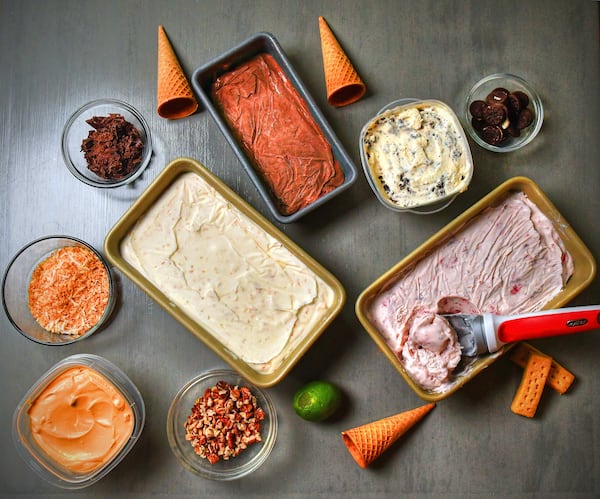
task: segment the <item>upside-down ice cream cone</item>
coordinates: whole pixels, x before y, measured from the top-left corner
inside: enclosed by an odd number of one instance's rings
[[[322,50],[323,62],[326,84],[328,98],[328,102],[332,105],[338,107],[348,105],[357,101],[365,94],[366,87],[346,54],[333,34],[324,18],[320,15],[319,20],[319,26]]]
[[[185,117],[194,113],[198,109],[198,104],[193,94],[189,83],[184,73],[162,25],[158,27],[158,74],[157,97],[158,104],[157,109],[158,114],[162,117],[170,119],[176,119]]]
[[[350,453],[361,468],[365,468],[385,451],[401,436],[405,433],[435,407],[435,403],[431,403],[370,423],[342,432],[342,438]]]

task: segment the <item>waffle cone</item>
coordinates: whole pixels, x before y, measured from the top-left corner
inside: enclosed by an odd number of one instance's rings
[[[370,423],[342,432],[342,438],[350,453],[361,468],[365,468],[384,452],[401,436],[405,433],[435,407],[435,403],[430,403],[411,410],[407,411]]]
[[[185,117],[194,113],[198,109],[198,104],[193,94],[189,83],[184,73],[162,25],[158,27],[158,51],[157,112],[162,117],[170,119],[176,119]]]
[[[354,67],[330,29],[324,18],[319,16],[319,25],[323,62],[328,100],[329,104],[337,107],[346,106],[359,100],[366,93],[366,87]]]

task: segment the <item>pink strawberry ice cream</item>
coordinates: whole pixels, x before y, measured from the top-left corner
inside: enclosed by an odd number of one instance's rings
[[[436,314],[461,312],[476,313],[515,314],[538,310],[562,290],[573,271],[572,259],[551,222],[523,192],[509,194],[498,206],[488,208],[464,226],[462,230],[409,268],[389,287],[373,300],[369,313],[374,323],[389,346],[396,354],[413,380],[426,390],[437,390],[450,379],[461,358],[456,334],[445,320]]]
[[[428,386],[437,384],[437,380],[446,380],[461,360],[461,350],[456,333],[447,320],[437,314],[423,310],[415,310],[403,326],[403,336],[407,337],[402,347],[401,353],[405,368],[412,373],[414,380],[422,386]]]

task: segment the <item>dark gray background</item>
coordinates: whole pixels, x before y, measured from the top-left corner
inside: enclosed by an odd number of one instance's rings
[[[468,88],[483,75],[509,71],[527,78],[539,91],[547,114],[540,136],[522,151],[503,155],[489,153],[472,144],[475,172],[470,189],[442,213],[425,217],[390,212],[378,203],[361,172],[353,188],[299,222],[281,228],[340,279],[349,295],[343,313],[282,382],[270,390],[280,417],[279,439],[269,460],[253,476],[231,483],[212,483],[185,472],[168,448],[165,425],[169,403],[179,388],[198,372],[225,364],[125,278],[120,278],[121,301],[109,328],[83,342],[58,349],[28,342],[13,330],[2,311],[0,315],[0,494],[4,497],[307,497],[514,497],[583,498],[600,496],[600,373],[597,360],[598,332],[571,338],[540,340],[534,344],[576,373],[576,384],[564,397],[547,390],[533,421],[512,414],[509,407],[522,371],[504,357],[453,396],[439,404],[425,421],[367,470],[360,470],[342,444],[340,431],[422,404],[355,319],[354,304],[358,294],[372,281],[486,193],[511,176],[526,175],[539,184],[595,255],[600,258],[599,42],[598,3],[590,0],[484,1],[190,1],[0,1],[0,267],[3,271],[11,256],[24,244],[45,234],[64,233],[79,237],[101,249],[106,233],[139,194],[172,158],[190,156],[205,164],[267,217],[268,213],[226,141],[205,111],[172,123],[156,115],[157,25],[163,24],[187,73],[258,31],[269,31],[277,38],[358,167],[358,137],[361,127],[381,106],[401,97],[438,98],[460,112]],[[147,425],[136,447],[106,479],[76,494],[62,493],[35,477],[16,453],[10,431],[13,408],[38,377],[56,362],[79,351],[100,354],[120,366],[140,388],[147,406]],[[69,115],[84,102],[103,97],[123,99],[138,108],[148,120],[155,140],[155,156],[145,174],[131,187],[98,191],[77,181],[64,167],[59,148],[60,132]],[[326,101],[317,16],[326,18],[368,86],[368,96],[347,108],[334,109]],[[345,391],[347,403],[336,419],[320,424],[304,422],[294,414],[291,402],[296,388],[315,377],[334,381]],[[600,301],[598,279],[570,304],[589,304]]]

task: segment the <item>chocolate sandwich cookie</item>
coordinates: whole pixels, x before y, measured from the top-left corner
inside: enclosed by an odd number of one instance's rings
[[[472,102],[469,107],[469,111],[472,117],[471,123],[474,129],[484,141],[492,145],[499,145],[509,137],[519,137],[522,130],[530,126],[533,121],[534,115],[533,111],[528,107],[530,102],[529,96],[524,92],[519,90],[512,92],[503,87],[497,87],[488,94],[484,100],[479,99]]]
[[[484,126],[481,132],[481,137],[488,143],[493,145],[497,145],[501,143],[505,138],[504,130],[500,126],[496,125],[488,125]]]
[[[490,92],[486,98],[486,102],[490,104],[496,104],[494,103],[504,104],[509,96],[509,91],[506,89],[501,87],[495,89],[491,92]]]

